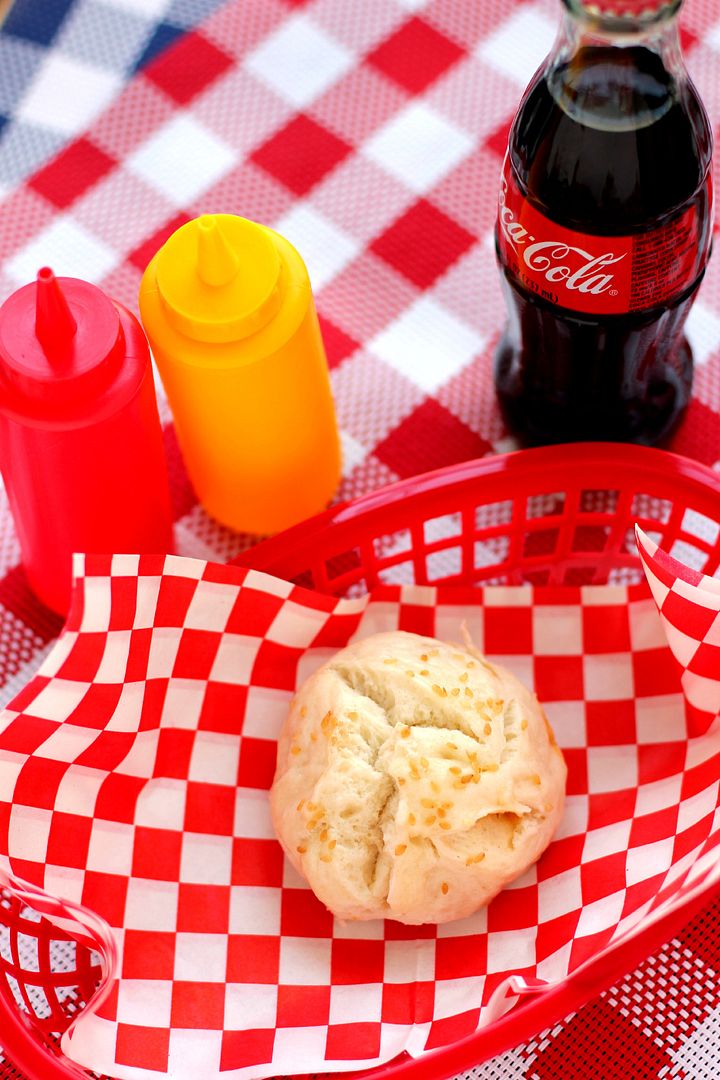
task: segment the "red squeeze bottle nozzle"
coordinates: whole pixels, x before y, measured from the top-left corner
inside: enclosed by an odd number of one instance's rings
[[[77,325],[66,298],[54,273],[49,267],[43,267],[38,271],[36,283],[35,332],[49,360],[60,353],[66,354],[68,345],[76,335]]]
[[[172,549],[172,524],[166,463],[147,340],[136,318],[97,287],[80,279],[57,276],[46,266],[39,271],[36,280],[13,293],[0,308],[0,463],[28,580],[40,599],[53,610],[65,615],[70,602],[73,553],[164,554]]]

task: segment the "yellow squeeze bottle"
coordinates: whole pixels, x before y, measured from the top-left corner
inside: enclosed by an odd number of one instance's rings
[[[205,215],[180,227],[154,256],[143,275],[139,299],[140,313],[169,401],[186,467],[200,501],[212,516],[234,529],[262,534],[276,532],[322,509],[333,495],[340,476],[339,442],[325,354],[307,270],[296,248],[274,231],[236,215]]]

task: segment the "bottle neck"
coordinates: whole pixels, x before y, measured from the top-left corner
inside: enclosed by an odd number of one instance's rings
[[[615,34],[642,32],[653,29],[667,23],[677,16],[684,0],[563,0],[565,8],[572,17],[586,24],[599,27],[605,32]]]
[[[588,126],[617,131],[647,126],[665,114],[678,99],[687,79],[680,43],[675,9],[651,21],[586,14],[582,9],[566,11],[554,46],[545,69],[547,84],[558,105],[570,116]]]

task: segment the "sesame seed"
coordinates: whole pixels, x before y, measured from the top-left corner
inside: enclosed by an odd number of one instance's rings
[[[317,733],[312,731],[310,737],[312,742],[317,742],[318,738]]]
[[[451,690],[451,694],[454,698],[455,697],[459,696],[460,690],[456,687]]]
[[[413,826],[416,822],[416,818],[414,814],[412,813],[411,813],[408,816],[408,824]]]
[[[310,801],[308,801],[306,805],[307,805],[307,810],[311,812],[317,809],[317,805]]]
[[[354,721],[358,719],[358,715],[356,711],[349,711],[347,714],[348,719]]]
[[[443,882],[441,886],[441,892],[445,895],[448,893],[449,889],[448,883],[447,882]]]
[[[487,737],[488,736],[492,734],[492,726],[489,722],[484,725],[484,733]]]
[[[466,859],[466,864],[467,866],[478,863],[484,860],[486,854],[482,853],[478,853],[478,854],[470,856]]]
[[[383,662],[386,665],[393,665],[397,663],[397,658],[385,658]]]
[[[306,706],[302,706],[300,710],[300,715],[303,719],[307,716],[308,710]]]
[[[453,742],[447,742],[446,745],[447,748],[453,750],[457,750],[458,748],[457,744]]]
[[[463,672],[459,677],[459,681],[463,683],[467,682],[469,677],[467,672]]]
[[[429,762],[427,758],[423,756],[421,756],[419,760],[421,765],[424,769],[428,769],[429,767]]]
[[[524,718],[521,723],[521,730],[526,730],[528,726],[528,720]]]
[[[459,776],[463,773],[459,766],[450,766],[449,772],[454,775]]]
[[[472,660],[467,663],[467,667],[470,669],[475,667],[476,666],[474,660],[473,662]]]
[[[437,684],[432,684],[432,690],[438,695],[442,697],[448,697],[447,690],[443,687],[442,687]]]
[[[431,790],[436,793],[439,793],[441,789],[440,790],[440,785],[436,782],[431,780],[430,784]]]
[[[304,800],[300,800],[296,806],[296,810],[297,812],[301,812],[304,805]]]
[[[463,654],[456,653],[454,654],[453,655],[453,659],[457,660],[464,663],[465,657]]]
[[[466,697],[473,698],[474,696],[472,689],[470,687],[466,686],[464,692]]]
[[[536,774],[531,777],[532,782],[536,784],[536,785],[540,785],[542,781],[541,782],[541,777]]]
[[[466,775],[462,777],[461,782],[462,784],[466,784],[470,783],[473,779],[473,775],[471,774],[466,774]]]
[[[302,845],[298,845],[296,849],[298,853],[302,854],[306,853],[307,849],[306,846]]]
[[[330,855],[320,855],[319,860],[325,863],[330,863],[332,860],[332,856]]]
[[[451,828],[451,824],[447,821],[440,821],[439,825],[441,829],[445,830],[449,830]]]
[[[301,747],[296,745],[291,748],[291,752],[293,755],[297,755],[301,753]]]
[[[452,785],[454,789],[459,790],[463,787],[462,782],[459,780],[455,780]]]
[[[395,852],[394,852],[396,856],[401,856],[407,849],[407,844],[400,844],[395,847]]]
[[[428,826],[432,826],[435,822],[437,820],[435,815],[429,815],[425,820],[425,824]]]
[[[402,786],[406,784],[406,779],[402,777],[398,778],[397,782],[399,786]]]
[[[400,734],[401,738],[408,738],[410,734],[410,727],[406,726],[401,729],[401,730]]]
[[[424,653],[420,656],[421,661],[426,662],[428,662],[429,659],[428,654]]]
[[[335,847],[337,843],[337,839],[331,839],[328,844],[328,849],[332,851]]]
[[[443,807],[439,807],[437,811],[437,813],[440,818],[444,818],[446,815],[446,811]]]
[[[420,671],[420,675],[423,676],[429,676],[429,670],[425,669],[423,669]]]
[[[327,828],[324,828],[321,832],[319,836],[319,838],[320,842],[324,842],[327,838],[328,836],[328,832]]]
[[[434,801],[426,798],[420,800],[421,806],[429,809],[434,807],[435,805]]]
[[[431,657],[434,657],[439,656],[439,649],[435,649],[430,651],[428,655]]]
[[[415,674],[414,671],[409,670],[405,672],[406,676],[410,678],[414,678]]]
[[[418,768],[416,762],[412,761],[409,764],[410,772],[413,779],[420,779],[420,773]]]

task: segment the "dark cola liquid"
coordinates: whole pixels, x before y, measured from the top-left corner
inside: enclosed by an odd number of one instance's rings
[[[509,153],[521,192],[538,211],[562,226],[585,234],[626,236],[654,229],[696,201],[700,215],[697,275],[689,287],[669,304],[626,315],[591,315],[562,308],[527,291],[505,267],[502,279],[510,318],[496,354],[495,378],[499,399],[511,428],[527,443],[595,439],[657,443],[676,425],[688,402],[692,381],[692,355],[682,329],[704,272],[711,228],[711,211],[706,181],[711,155],[711,137],[705,112],[689,79],[676,84],[657,53],[644,47],[618,48],[606,46],[581,48],[569,63],[548,75],[541,72],[530,86],[511,131]]]

